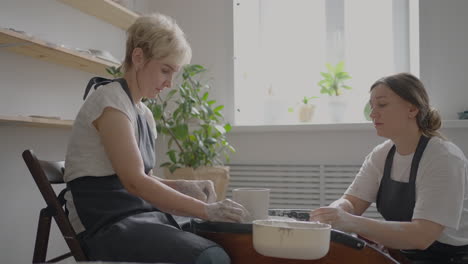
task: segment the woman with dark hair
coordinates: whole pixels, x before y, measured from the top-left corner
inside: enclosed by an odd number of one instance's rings
[[[398,249],[413,263],[468,263],[464,258],[468,258],[468,214],[467,191],[468,162],[462,151],[455,145],[443,137],[438,131],[441,126],[441,119],[437,111],[430,106],[427,92],[419,79],[409,73],[402,73],[378,79],[371,87],[370,92],[371,116],[378,135],[389,139],[375,148],[366,158],[358,174],[343,196],[329,206],[313,210],[310,215],[311,220],[329,223],[335,228],[348,232],[352,232],[389,248]],[[385,221],[366,218],[361,216],[374,201]]]

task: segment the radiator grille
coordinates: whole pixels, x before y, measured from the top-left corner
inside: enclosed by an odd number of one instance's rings
[[[359,170],[360,165],[320,165],[282,164],[229,164],[230,168],[230,182],[227,194],[228,197],[232,197],[232,189],[248,187],[262,187],[271,189],[270,198],[270,208],[277,209],[286,209],[290,208],[301,209],[314,209],[319,207],[328,205],[332,202],[340,197],[351,183]],[[380,219],[381,217],[373,204],[364,215],[368,217]]]

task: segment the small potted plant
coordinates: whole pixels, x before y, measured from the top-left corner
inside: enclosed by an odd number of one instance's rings
[[[310,97],[304,96],[300,103],[298,113],[298,117],[300,122],[308,122],[312,121],[315,112],[316,106],[316,105],[311,103],[311,99],[315,99],[320,97],[314,96]],[[287,110],[290,112],[294,112],[294,109],[295,108],[291,107]]]
[[[344,83],[352,77],[344,70],[344,62],[342,61],[335,66],[330,65],[332,64],[326,64],[328,72],[321,72],[323,79],[318,82],[319,87],[321,87],[320,94],[327,94],[331,96],[331,100],[329,102],[331,113],[331,117],[333,122],[342,122],[342,117],[346,109],[346,105],[344,101],[339,99],[339,96],[343,93],[343,89],[351,90],[352,88]]]
[[[229,161],[230,154],[236,151],[227,141],[226,135],[231,129],[231,125],[225,122],[221,110],[225,107],[221,105],[216,105],[216,101],[209,98],[209,85],[201,79],[201,74],[207,70],[202,65],[186,65],[182,71],[180,83],[163,97],[159,95],[156,99],[149,99],[146,103],[151,110],[155,119],[158,133],[168,137],[167,153],[168,161],[161,164],[164,169],[165,177],[171,179],[188,179],[193,180],[208,179],[213,181],[219,199],[224,199],[229,181],[229,167],[224,166],[224,161]]]

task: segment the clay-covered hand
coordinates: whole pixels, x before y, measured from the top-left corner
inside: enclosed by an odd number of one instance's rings
[[[217,197],[214,187],[213,182],[209,180],[178,180],[173,184],[173,188],[182,193],[204,202],[211,203],[216,201]]]
[[[339,207],[322,207],[312,211],[310,214],[310,221],[316,221],[329,224],[335,229],[347,232],[355,232],[355,227],[353,223],[354,216]]]
[[[211,221],[222,222],[245,222],[249,218],[249,214],[247,210],[240,204],[233,201],[229,199],[225,199],[214,203],[210,203],[205,206],[205,211],[207,216],[207,220]]]

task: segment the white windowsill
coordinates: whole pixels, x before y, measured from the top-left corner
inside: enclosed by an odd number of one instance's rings
[[[373,130],[374,128],[371,122],[367,122],[365,123],[348,123],[326,124],[308,124],[286,125],[261,125],[253,126],[255,125],[243,126],[233,126],[231,133],[256,132],[290,132],[313,131],[338,131],[342,130],[355,131],[362,131]],[[444,120],[442,123],[442,129],[447,128],[468,128],[468,120]]]

